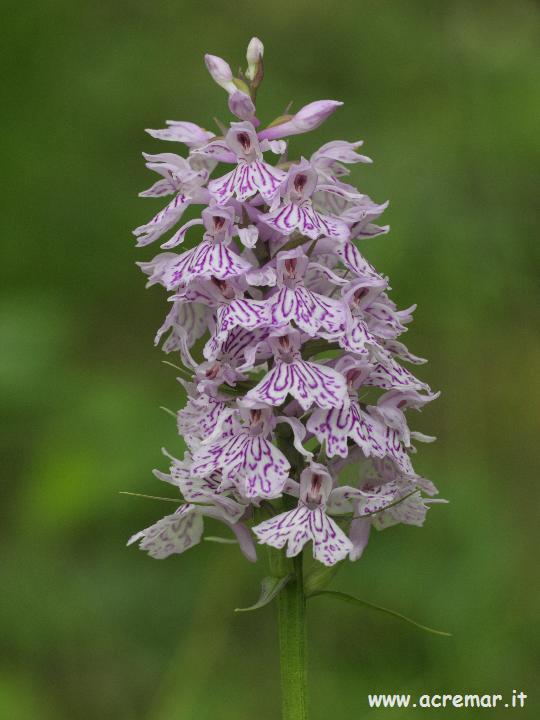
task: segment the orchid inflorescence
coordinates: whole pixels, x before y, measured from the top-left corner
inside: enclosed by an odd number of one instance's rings
[[[388,205],[376,203],[345,181],[351,164],[372,162],[357,151],[363,142],[329,141],[307,159],[290,161],[286,138],[315,129],[343,103],[327,100],[312,102],[293,114],[282,115],[262,130],[254,105],[263,74],[263,45],[253,37],[247,51],[248,69],[236,79],[226,61],[207,54],[205,63],[213,79],[228,92],[228,108],[237,119],[217,135],[189,122],[168,121],[166,129],[147,131],[153,137],[187,146],[187,158],[174,153],[144,154],[146,166],[161,176],[141,197],[173,196],[171,201],[147,223],[134,231],[142,248],[174,229],[189,206],[203,207],[200,216],[185,223],[161,246],[165,251],[139,266],[149,278],[148,285],[160,284],[171,294],[171,308],[155,339],[167,353],[177,352],[181,382],[187,394],[187,405],[177,413],[178,431],[189,447],[181,460],[170,455],[169,473],[154,471],[158,478],[177,487],[183,500],[176,511],[130,538],[156,559],[183,552],[202,540],[204,517],[220,521],[231,530],[246,558],[255,561],[257,542],[286,551],[286,557],[296,557],[311,540],[314,558],[327,566],[363,555],[372,525],[379,530],[398,523],[422,525],[437,488],[414,471],[409,455],[415,451],[412,442],[435,439],[409,430],[404,412],[409,408],[418,410],[438,396],[400,363],[423,364],[399,340],[416,306],[400,311],[388,296],[389,282],[363,256],[355,243],[388,232],[388,227],[374,224]],[[202,241],[181,252],[173,251],[195,233],[202,226]],[[354,484],[339,483],[340,472],[349,464],[354,464]],[[220,164],[233,165],[224,174]]]

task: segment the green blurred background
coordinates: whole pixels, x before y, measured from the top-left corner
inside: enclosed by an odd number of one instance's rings
[[[211,51],[238,65],[253,34],[265,42],[266,78],[259,98],[263,119],[271,120],[293,99],[296,108],[317,98],[338,98],[346,103],[322,129],[291,141],[291,153],[307,155],[328,139],[362,139],[375,165],[354,168],[352,180],[379,202],[390,198],[391,234],[364,246],[367,255],[391,280],[399,305],[420,304],[406,343],[431,363],[419,372],[443,396],[414,421],[415,428],[440,437],[436,444],[422,447],[415,468],[434,480],[451,504],[432,509],[424,529],[397,527],[374,536],[362,561],[343,568],[334,585],[454,633],[451,639],[432,637],[384,616],[318,598],[309,611],[312,719],[423,717],[424,711],[367,710],[367,692],[529,692],[527,710],[485,711],[491,716],[539,717],[533,698],[537,649],[537,504],[538,404],[532,400],[540,366],[537,278],[538,242],[532,225],[538,190],[532,180],[539,161],[539,5],[528,0],[489,2],[275,0],[271,2],[122,1],[100,2],[49,0],[39,3],[3,2],[5,29],[1,51],[6,76],[1,143],[4,162],[0,385],[2,422],[1,632],[0,719],[13,720],[276,720],[279,710],[275,608],[235,616],[232,610],[255,599],[264,567],[247,565],[235,547],[204,544],[185,555],[159,563],[125,544],[127,537],[169,511],[163,504],[117,494],[121,490],[166,494],[150,470],[166,467],[159,447],[181,452],[173,422],[158,406],[179,407],[182,401],[174,374],[151,343],[167,307],[161,289],[144,290],[144,279],[133,263],[155,252],[135,250],[130,230],[150,218],[162,203],[136,198],[153,180],[139,153],[173,150],[144,134],[144,127],[163,127],[165,119],[188,119],[210,127],[214,114],[227,121],[226,96],[206,75],[202,54]],[[455,718],[476,716],[456,709],[431,713]]]

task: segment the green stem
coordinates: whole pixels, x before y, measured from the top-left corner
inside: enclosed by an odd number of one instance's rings
[[[294,576],[278,596],[279,643],[282,693],[282,720],[307,720],[307,681],[306,650],[305,599],[304,591],[302,553],[293,559]]]

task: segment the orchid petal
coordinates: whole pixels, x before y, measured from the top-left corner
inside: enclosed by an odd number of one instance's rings
[[[320,125],[339,107],[344,103],[331,100],[322,100],[310,103],[302,108],[289,120],[285,122],[271,126],[258,133],[259,139],[264,139],[273,140],[310,131],[316,128]]]

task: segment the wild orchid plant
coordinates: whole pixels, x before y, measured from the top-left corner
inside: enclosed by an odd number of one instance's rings
[[[305,597],[321,594],[340,561],[360,559],[373,527],[380,530],[398,523],[422,525],[437,488],[414,471],[410,457],[414,442],[435,439],[408,429],[404,411],[410,408],[418,410],[438,396],[400,363],[423,364],[399,340],[416,306],[400,311],[388,296],[389,282],[364,258],[355,242],[386,233],[389,228],[374,223],[386,209],[345,181],[349,164],[372,162],[357,151],[363,142],[327,142],[308,159],[290,160],[286,138],[316,129],[343,103],[330,100],[314,101],[293,114],[282,115],[263,129],[256,115],[255,98],[263,77],[263,44],[253,37],[247,49],[247,70],[236,79],[226,61],[208,54],[205,63],[213,79],[228,92],[228,109],[237,119],[217,135],[189,122],[168,121],[165,129],[147,131],[152,137],[186,145],[187,158],[174,153],[144,154],[147,167],[161,176],[141,197],[173,196],[171,201],[146,224],[135,229],[139,247],[147,246],[175,227],[189,206],[203,207],[200,215],[181,226],[161,247],[166,251],[139,265],[149,278],[148,285],[160,284],[170,293],[170,310],[155,339],[167,353],[177,353],[180,380],[187,394],[187,405],[177,413],[178,431],[189,447],[182,460],[168,454],[170,473],[155,471],[156,476],[180,490],[181,506],[129,540],[158,559],[181,553],[200,542],[205,518],[220,521],[231,531],[247,560],[257,561],[256,544],[269,546],[270,575],[263,580],[258,608],[278,598],[284,719],[305,718]],[[180,253],[174,251],[200,225],[203,239]],[[341,470],[349,463],[354,469],[354,485],[340,483]],[[310,542],[314,560],[303,563],[304,547]],[[330,593],[344,600],[357,601],[342,593]]]

